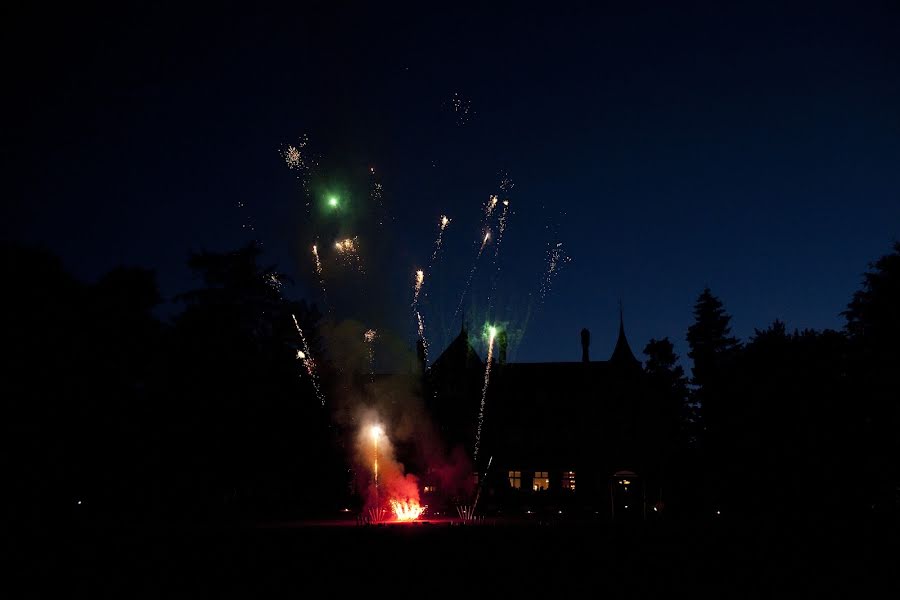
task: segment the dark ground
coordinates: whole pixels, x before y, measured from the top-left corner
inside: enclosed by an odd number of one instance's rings
[[[222,594],[261,597],[326,597],[378,592],[376,597],[463,597],[525,593],[529,597],[624,595],[649,598],[682,591],[690,597],[767,597],[791,594],[857,597],[867,593],[896,598],[898,562],[897,528],[875,522],[780,528],[770,524],[739,525],[723,520],[695,523],[641,525],[619,528],[603,525],[499,523],[463,526],[445,522],[362,527],[299,523],[259,527],[188,528],[156,527],[121,529],[93,525],[69,529],[62,535],[30,533],[14,551],[26,566],[15,573],[25,578],[27,590],[37,591],[49,586],[74,597],[209,597]]]

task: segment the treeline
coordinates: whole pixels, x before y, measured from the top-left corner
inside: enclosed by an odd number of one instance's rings
[[[789,331],[781,320],[755,332],[745,344],[731,336],[730,319],[722,301],[705,288],[694,306],[694,323],[688,328],[686,337],[693,366],[690,380],[680,368],[669,339],[653,340],[645,347],[646,368],[663,398],[671,424],[668,445],[673,451],[667,473],[685,504],[747,516],[845,518],[866,514],[897,514],[900,503],[900,324],[900,243],[872,265],[843,313],[846,324],[841,331]]]
[[[6,495],[13,520],[48,523],[58,519],[80,518],[147,521],[189,519],[193,521],[313,512],[343,500],[347,496],[346,468],[330,422],[296,356],[300,343],[291,317],[295,314],[315,352],[321,349],[315,328],[320,316],[313,306],[284,299],[279,291],[284,276],[258,265],[259,249],[252,245],[230,254],[193,254],[188,262],[199,280],[198,288],[176,298],[183,310],[165,322],[154,315],[161,299],[153,271],[118,267],[91,285],[77,281],[65,271],[56,257],[38,250],[7,244],[1,248],[6,309],[2,312],[5,355],[2,382]]]

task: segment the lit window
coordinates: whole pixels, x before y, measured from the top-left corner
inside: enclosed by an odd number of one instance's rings
[[[521,489],[521,471],[509,471],[509,484],[512,489]]]
[[[436,486],[432,485],[426,485],[428,486],[424,486],[424,493],[434,493],[436,490]]]
[[[567,490],[575,491],[575,471],[564,471],[562,475],[562,489]]]
[[[533,490],[536,491],[541,490],[545,490],[549,489],[549,473],[545,471],[537,471],[534,473],[533,484]]]

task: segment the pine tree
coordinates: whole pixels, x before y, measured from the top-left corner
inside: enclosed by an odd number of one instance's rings
[[[711,293],[710,288],[705,288],[698,298],[694,308],[695,323],[688,328],[687,340],[691,349],[688,355],[694,361],[693,374],[693,383],[702,387],[706,386],[714,380],[723,363],[739,346],[737,339],[729,335],[731,331],[730,326],[731,316],[727,314],[721,301]]]

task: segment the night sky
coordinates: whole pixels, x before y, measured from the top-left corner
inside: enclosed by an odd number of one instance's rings
[[[506,173],[514,183],[492,314],[487,311],[494,247],[486,247],[465,306],[473,328],[489,316],[519,333],[512,357],[527,361],[580,359],[580,328],[592,330],[592,358],[605,359],[614,347],[621,298],[631,345],[637,355],[650,337],[671,336],[682,355],[693,304],[706,284],[726,303],[737,336],[745,338],[777,317],[792,328],[835,328],[868,263],[889,251],[900,225],[900,14],[897,3],[794,4],[790,11],[758,1],[741,8],[694,4],[662,8],[620,2],[578,11],[550,3],[540,12],[447,4],[441,11],[364,8],[329,2],[264,9],[246,3],[203,10],[136,2],[103,7],[3,9],[3,236],[57,252],[75,275],[91,281],[119,263],[155,268],[167,299],[198,284],[185,266],[189,251],[235,249],[253,237],[241,226],[252,219],[267,264],[275,263],[297,282],[285,294],[319,301],[309,248],[314,237],[361,232],[366,276],[331,265],[329,282],[337,313],[413,341],[412,268],[428,264],[441,213],[452,217],[424,311],[436,347],[460,327],[452,315],[478,247],[482,207]],[[347,212],[329,223],[316,205],[309,220],[299,182],[278,152],[305,134],[322,170],[313,186],[317,205],[326,186],[342,188]],[[560,242],[570,256],[543,304],[538,299],[548,244]],[[390,222],[376,229],[366,192],[370,166],[380,175]],[[470,107],[468,115],[454,109],[454,97]]]

